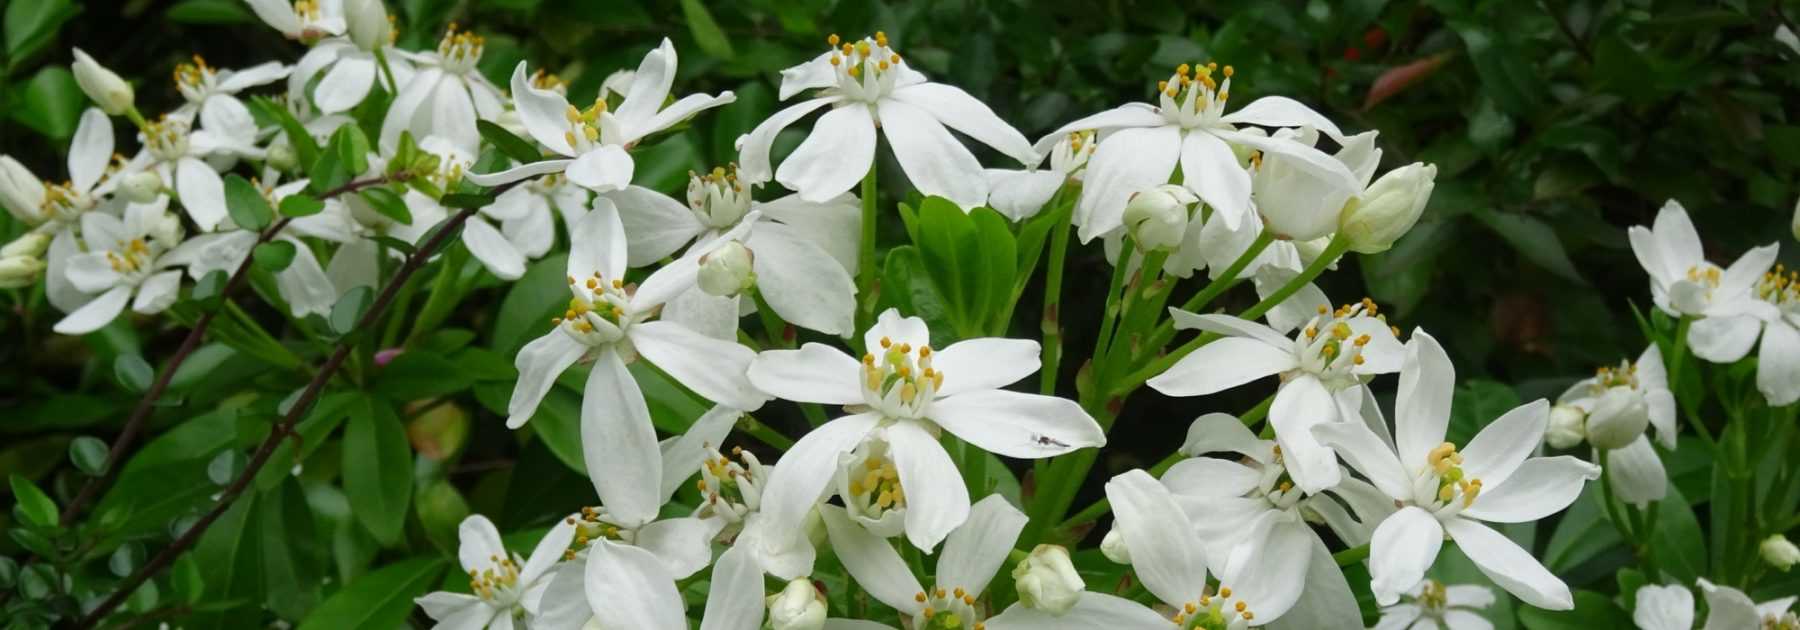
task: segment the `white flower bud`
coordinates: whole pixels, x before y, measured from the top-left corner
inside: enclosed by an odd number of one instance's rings
[[[346,0],[344,7],[349,37],[360,48],[366,51],[373,51],[387,44],[391,33],[391,25],[383,0]]]
[[[82,91],[103,111],[110,115],[121,115],[133,108],[135,97],[133,88],[114,72],[102,66],[81,49],[77,48],[72,50],[76,61],[72,64],[73,75]]]
[[[1085,588],[1085,584],[1073,566],[1067,550],[1061,546],[1039,544],[1025,560],[1021,560],[1011,574],[1015,580],[1020,602],[1026,606],[1058,615],[1065,614],[1076,604]]]
[[[726,243],[701,257],[698,275],[698,286],[708,294],[721,297],[732,297],[753,286],[755,282],[755,274],[753,268],[753,252],[736,240]]]
[[[1165,184],[1133,195],[1124,210],[1123,223],[1139,249],[1146,251],[1175,248],[1182,240],[1189,220],[1190,206],[1200,200],[1183,186]]]
[[[1101,543],[1101,550],[1104,556],[1115,563],[1131,565],[1131,556],[1123,535],[1118,529],[1114,528],[1105,535]]]
[[[774,630],[818,630],[823,627],[827,616],[827,611],[824,600],[809,578],[803,577],[790,581],[782,591],[766,599],[769,612],[769,626]]]
[[[138,171],[122,178],[117,189],[120,196],[133,203],[146,204],[155,201],[162,193],[163,183],[160,176],[154,172],[148,171]]]
[[[14,289],[30,286],[40,277],[44,270],[46,265],[42,259],[34,256],[9,256],[0,259],[0,288]]]
[[[29,225],[37,225],[43,221],[44,183],[35,176],[31,171],[9,155],[0,155],[0,202],[14,218]]]
[[[1586,433],[1588,441],[1597,448],[1608,449],[1622,448],[1642,436],[1648,425],[1648,406],[1642,394],[1629,386],[1616,386],[1609,389],[1598,398],[1587,420]]]
[[[1783,572],[1790,570],[1796,563],[1800,563],[1800,548],[1781,534],[1774,534],[1763,540],[1759,546],[1759,550],[1763,560]]]
[[[1363,253],[1377,253],[1387,250],[1417,222],[1427,203],[1434,186],[1436,166],[1424,163],[1415,163],[1390,171],[1379,179],[1360,195],[1346,203],[1340,216],[1339,231],[1349,239],[1351,250]]]
[[[1568,405],[1556,405],[1551,408],[1548,426],[1545,436],[1546,441],[1552,448],[1563,449],[1572,448],[1582,443],[1586,436],[1585,422],[1586,414],[1576,407]]]
[[[29,257],[41,257],[47,249],[52,239],[51,234],[33,231],[25,233],[11,242],[0,248],[0,258],[6,258],[22,256]]]

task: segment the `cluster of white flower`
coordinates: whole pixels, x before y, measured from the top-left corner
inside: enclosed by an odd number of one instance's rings
[[[470,587],[417,600],[445,628],[687,628],[678,582],[711,568],[702,628],[853,629],[885,625],[827,618],[826,600],[810,579],[817,553],[829,548],[859,586],[916,629],[1360,627],[1360,612],[1327,541],[1365,550],[1383,627],[1488,627],[1475,612],[1494,601],[1490,590],[1425,579],[1445,540],[1452,540],[1495,584],[1533,607],[1571,609],[1571,590],[1522,547],[1486,524],[1536,522],[1567,507],[1601,468],[1572,456],[1536,457],[1539,443],[1610,450],[1618,492],[1630,503],[1660,500],[1666,478],[1645,427],[1667,449],[1675,443],[1675,403],[1657,348],[1574,386],[1556,405],[1536,400],[1496,418],[1463,446],[1446,441],[1456,374],[1445,349],[1422,329],[1403,337],[1369,299],[1334,308],[1311,280],[1347,252],[1380,253],[1413,227],[1430,197],[1436,168],[1414,163],[1379,176],[1375,131],[1352,135],[1296,100],[1270,96],[1230,109],[1233,67],[1183,64],[1156,86],[1157,103],[1131,103],[1072,122],[1033,144],[970,94],[914,71],[886,36],[831,41],[826,53],[781,73],[780,98],[813,92],[738,138],[739,162],[692,175],[683,200],[632,184],[636,144],[705,110],[734,102],[733,94],[670,96],[678,58],[668,40],[578,108],[558,78],[520,63],[504,91],[475,72],[484,39],[452,26],[435,51],[399,50],[380,0],[248,1],[267,24],[310,48],[297,64],[215,70],[197,57],[174,74],[187,105],[153,121],[138,115],[130,86],[77,49],[74,75],[98,107],[82,115],[63,184],[43,182],[11,158],[0,158],[0,199],[34,231],[0,250],[0,281],[12,287],[42,280],[66,335],[99,330],[126,308],[152,315],[176,302],[183,278],[241,266],[261,241],[291,242],[296,256],[276,273],[279,297],[296,317],[325,313],[352,287],[378,285],[385,241],[417,242],[450,212],[439,196],[458,187],[507,187],[465,224],[461,242],[497,278],[515,280],[555,246],[559,213],[568,233],[568,308],[518,353],[507,426],[523,427],[565,369],[589,364],[580,412],[581,446],[599,504],[558,521],[526,559],[506,550],[494,525],[479,514],[462,523],[460,560]],[[1199,396],[1279,377],[1261,436],[1236,416],[1210,413],[1192,422],[1178,460],[1158,477],[1135,469],[1104,484],[1114,518],[1101,549],[1131,569],[1159,607],[1087,589],[1062,546],[1013,552],[1029,519],[1000,493],[974,498],[943,438],[1005,458],[1044,459],[1106,444],[1104,424],[1075,400],[1004,389],[1040,370],[1038,341],[979,337],[936,347],[924,320],[888,309],[857,329],[868,233],[855,187],[873,172],[881,134],[914,188],[968,209],[989,205],[1016,222],[1036,216],[1064,191],[1081,242],[1102,239],[1114,264],[1187,278],[1204,269],[1219,283],[1250,280],[1268,305],[1242,317],[1168,308],[1174,330],[1201,330],[1203,342],[1146,380],[1164,395]],[[1773,405],[1800,399],[1800,278],[1771,267],[1775,246],[1757,249],[1726,270],[1706,262],[1684,213],[1671,202],[1651,230],[1630,231],[1660,309],[1693,321],[1688,340],[1701,359],[1734,362],[1762,335],[1759,386]],[[317,143],[329,140],[372,93],[390,98],[358,181],[404,175],[401,214],[356,195],[331,196],[272,236],[237,221],[225,172],[254,164],[256,191],[272,206],[306,189],[291,137],[278,125],[260,125],[239,93],[285,79],[280,103]],[[769,463],[724,443],[741,416],[772,399],[844,407]],[[642,359],[717,406],[682,435],[660,440],[629,364]],[[853,354],[819,342],[759,352],[739,342],[739,316],[758,308],[860,350]],[[515,131],[545,157],[477,174],[481,120]],[[995,612],[982,594],[1012,552],[1018,604]],[[129,116],[140,129],[138,154],[115,158],[110,116]],[[822,110],[806,139],[777,165],[771,151],[777,134]],[[1021,163],[1017,169],[986,169],[951,129]],[[1391,428],[1369,385],[1381,375],[1399,374]],[[688,516],[669,516],[672,496],[693,481],[704,499]],[[928,587],[897,547],[937,556]],[[1657,628],[1690,626],[1691,602],[1657,618]],[[758,202],[754,192],[772,181],[792,194]],[[1715,616],[1735,613],[1703,582]],[[764,575],[787,582],[770,594]]]

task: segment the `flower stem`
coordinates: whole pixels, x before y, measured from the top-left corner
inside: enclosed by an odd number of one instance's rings
[[[1370,544],[1363,544],[1333,554],[1333,558],[1340,567],[1347,566],[1361,562],[1369,557],[1371,548]]]
[[[1121,290],[1129,268],[1129,260],[1135,246],[1131,237],[1127,235],[1123,238],[1119,260],[1114,269],[1105,299],[1099,332],[1096,338],[1096,344],[1091,359],[1101,363],[1109,350],[1112,335],[1120,309]]]
[[[398,93],[398,86],[384,51],[382,48],[378,47],[374,50],[374,55],[377,61],[382,75],[386,82],[386,86],[391,96],[397,97]]]
[[[1048,265],[1045,278],[1044,303],[1041,327],[1043,338],[1042,367],[1040,371],[1040,394],[1053,395],[1056,391],[1062,355],[1062,338],[1060,322],[1061,295],[1066,255],[1071,231],[1072,203],[1064,203],[1055,210],[1060,213],[1052,230]]]
[[[1222,272],[1179,308],[1191,312],[1198,312],[1237,283],[1244,269],[1275,240],[1272,231],[1263,230],[1247,250],[1236,259]],[[1145,348],[1159,351],[1176,334],[1173,321],[1162,323],[1150,336]]]
[[[878,236],[877,196],[878,192],[878,162],[874,162],[861,183],[861,239],[858,257],[857,284],[859,303],[856,330],[865,330],[873,320],[876,303],[875,286],[878,273],[876,261],[876,243]],[[860,338],[852,335],[852,344],[859,343]]]

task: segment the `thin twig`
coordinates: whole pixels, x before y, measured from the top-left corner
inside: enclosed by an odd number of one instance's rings
[[[58,520],[63,528],[70,527],[80,512],[115,476],[128,452],[140,435],[158,400],[165,391],[178,369],[198,346],[219,310],[213,309],[202,313],[175,353],[139,401],[110,449],[101,474],[90,479],[64,508]],[[227,300],[247,279],[254,256],[246,255],[228,280],[220,295],[221,300]],[[319,199],[326,200],[340,195],[387,182],[389,178],[380,177],[350,182],[326,192]],[[268,242],[281,232],[291,221],[291,217],[282,217],[267,228],[258,236],[257,245]]]
[[[77,624],[76,628],[91,628],[125,601],[137,587],[173,563],[179,555],[195,544],[208,527],[220,517],[249,486],[276,449],[311,406],[355,346],[347,336],[338,345],[286,414],[254,452],[245,468],[220,495],[215,506],[142,567],[120,583],[119,587]],[[469,208],[461,210],[445,223],[410,255],[389,281],[375,301],[359,320],[355,329],[371,329],[409,278],[477,209]]]

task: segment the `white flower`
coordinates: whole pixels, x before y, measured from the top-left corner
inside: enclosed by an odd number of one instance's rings
[[[704,110],[734,102],[736,96],[728,91],[716,96],[692,94],[665,105],[676,72],[677,56],[673,44],[665,37],[658,48],[648,53],[640,64],[629,91],[616,110],[609,110],[605,100],[598,99],[586,110],[571,106],[563,93],[536,85],[527,74],[524,61],[517,66],[511,80],[512,95],[518,114],[533,139],[565,158],[541,161],[494,173],[469,175],[472,182],[485,186],[493,186],[537,175],[564,171],[571,182],[597,192],[619,190],[630,184],[635,167],[627,150],[645,137],[675,125]]]
[[[1792,568],[1796,563],[1800,563],[1800,548],[1781,534],[1777,533],[1765,538],[1759,545],[1759,553],[1764,561],[1774,567],[1784,572]]]
[[[1014,221],[1021,221],[1036,215],[1066,182],[1072,180],[1079,181],[1097,146],[1094,131],[1075,131],[1067,134],[1057,141],[1049,153],[1049,168],[1005,169],[984,169],[989,188],[988,205]]]
[[[1355,187],[1345,187],[1336,174],[1324,174],[1285,154],[1269,153],[1252,162],[1252,193],[1256,208],[1270,229],[1285,240],[1307,241],[1329,236],[1339,228],[1339,217],[1347,202],[1365,189],[1380,161],[1382,153],[1375,145],[1377,132],[1371,131],[1342,139],[1340,149],[1332,158],[1342,163],[1354,178]],[[1295,129],[1281,129],[1272,136],[1277,139],[1291,139],[1308,146],[1316,145],[1318,133],[1308,126]]]
[[[324,37],[343,34],[346,28],[341,0],[282,0],[245,0],[254,12],[267,24],[289,38],[305,42],[311,42]]]
[[[364,101],[378,83],[382,83],[380,61],[375,54],[376,49],[382,51],[395,84],[403,88],[410,85],[414,70],[410,62],[412,55],[384,41],[375,49],[366,49],[346,37],[334,37],[317,43],[295,63],[288,82],[288,92],[291,100],[306,101],[310,87],[311,99],[321,113],[329,115],[346,112]]]
[[[938,440],[939,430],[947,430],[969,444],[998,455],[1035,459],[1103,445],[1106,438],[1097,423],[1072,400],[998,389],[1038,371],[1040,347],[1036,341],[989,338],[966,340],[934,352],[925,321],[888,309],[863,336],[869,352],[859,361],[832,347],[810,342],[797,350],[774,350],[760,353],[749,367],[748,378],[761,390],[786,400],[848,406],[852,414],[831,421],[803,436],[777,463],[763,497],[763,510],[776,530],[794,530],[826,491],[849,452],[871,473],[892,468],[895,474],[870,480],[842,479],[853,496],[875,496],[879,508],[904,509],[905,533],[915,546],[929,551],[968,516],[969,497],[955,464]]]
[[[407,57],[415,64],[415,72],[401,87],[388,109],[382,125],[379,140],[383,147],[397,146],[402,132],[409,131],[418,138],[436,135],[447,137],[461,146],[474,147],[481,143],[475,120],[496,118],[504,108],[501,93],[476,68],[484,51],[485,39],[468,31],[457,32],[453,27],[445,33],[435,52],[406,53]]]
[[[990,495],[970,508],[967,520],[950,533],[937,557],[934,587],[928,590],[921,586],[897,551],[879,537],[853,523],[838,506],[825,506],[820,508],[833,548],[849,573],[872,596],[909,618],[915,628],[976,628],[982,620],[982,609],[975,605],[1012,548],[1028,518],[999,495]]]
[[[91,297],[69,281],[65,270],[68,259],[82,250],[78,241],[83,214],[105,206],[109,215],[119,216],[118,204],[106,204],[104,196],[115,180],[109,170],[114,148],[114,137],[110,119],[98,108],[88,108],[83,113],[69,148],[67,166],[70,179],[59,184],[41,181],[29,170],[10,156],[0,155],[0,199],[13,217],[38,233],[51,235],[51,240],[44,258],[47,269],[45,280],[46,297],[51,304],[65,313],[75,311]]]
[[[1065,614],[1076,605],[1085,589],[1085,583],[1075,569],[1066,548],[1058,545],[1040,544],[1025,559],[1020,561],[1012,572],[1020,602],[1024,606],[1057,615]]]
[[[1132,195],[1123,213],[1122,224],[1140,251],[1172,250],[1183,241],[1184,234],[1188,231],[1192,205],[1199,202],[1199,198],[1181,185],[1163,184]]]
[[[101,65],[79,48],[74,48],[72,52],[75,59],[72,65],[73,75],[79,87],[98,108],[111,115],[121,115],[134,107],[134,89],[116,73]]]
[[[60,334],[77,335],[92,332],[112,322],[130,301],[133,311],[143,314],[156,314],[173,304],[178,297],[181,270],[166,268],[178,263],[168,253],[180,243],[183,236],[179,221],[166,212],[166,202],[156,204],[134,205],[126,210],[123,221],[106,213],[90,212],[82,215],[82,239],[86,246],[85,252],[70,256],[62,272],[75,289],[97,296],[56,323],[53,329]]]
[[[1696,356],[1715,363],[1729,363],[1743,358],[1755,341],[1769,305],[1756,299],[1753,291],[1758,281],[1775,261],[1779,246],[1773,243],[1750,250],[1724,270],[1704,259],[1700,239],[1684,208],[1672,199],[1660,210],[1651,229],[1633,225],[1628,231],[1633,252],[1650,277],[1653,300],[1658,307],[1673,316],[1698,318],[1691,326],[1687,341]]]
[[[1778,263],[1773,270],[1763,276],[1754,289],[1757,298],[1773,307],[1766,313],[1758,355],[1757,386],[1771,407],[1789,405],[1800,400],[1800,271],[1785,271]]]
[[[1421,163],[1414,163],[1390,171],[1344,206],[1339,229],[1349,240],[1351,251],[1368,254],[1385,251],[1416,224],[1424,209],[1434,188],[1436,165]]]
[[[747,182],[762,183],[772,178],[810,202],[825,202],[851,190],[869,172],[877,150],[876,131],[879,126],[906,176],[923,195],[945,197],[966,209],[982,205],[988,201],[989,184],[977,159],[945,128],[954,129],[1024,164],[1036,164],[1041,156],[1020,133],[1002,120],[984,103],[955,86],[932,82],[908,66],[879,31],[873,38],[841,43],[835,34],[829,39],[832,49],[810,61],[783,71],[780,97],[785,100],[804,90],[819,89],[818,96],[778,111],[736,142],[741,155],[741,175]],[[833,108],[818,119],[811,134],[774,170],[770,150],[777,134],[801,118],[830,104]]]
[[[216,69],[208,65],[202,57],[194,55],[191,63],[178,64],[174,72],[175,83],[185,102],[171,114],[192,124],[197,116],[200,128],[226,140],[235,147],[249,147],[255,144],[259,131],[251,112],[236,95],[244,90],[287,78],[293,68],[274,61],[239,70]]]
[[[575,526],[566,522],[559,522],[541,539],[528,560],[506,550],[496,528],[486,517],[478,514],[467,517],[459,527],[459,561],[470,579],[471,595],[440,591],[420,597],[415,600],[440,627],[476,630],[483,628],[521,628],[546,627],[536,622],[549,583],[549,570],[563,559],[575,534]]]
[[[296,255],[285,269],[274,274],[278,293],[296,319],[311,314],[328,315],[340,295],[309,246],[285,230],[274,239],[292,244]],[[253,251],[258,242],[259,232],[241,229],[202,234],[188,240],[171,255],[171,263],[186,266],[190,276],[197,280],[214,271],[223,271],[228,275],[234,273]],[[266,171],[267,179],[258,181],[259,189],[272,206],[278,205],[281,200],[306,188],[309,180],[299,180],[285,184],[278,184],[279,172]]]
[[[1616,367],[1601,367],[1594,376],[1575,383],[1558,398],[1557,405],[1573,407],[1586,414],[1585,433],[1587,440],[1597,448],[1608,449],[1623,448],[1643,435],[1646,429],[1653,426],[1659,442],[1669,449],[1674,449],[1676,444],[1676,402],[1670,390],[1660,350],[1652,343],[1635,362],[1622,362]]]
[[[1759,628],[1782,630],[1800,627],[1800,619],[1790,609],[1797,598],[1790,596],[1757,604],[1738,589],[1716,585],[1701,578],[1698,584],[1707,601],[1709,612],[1702,630],[1745,630]],[[1686,587],[1650,585],[1638,588],[1633,622],[1642,630],[1691,630],[1695,615],[1692,593]]]
[[[1355,176],[1338,160],[1300,142],[1241,131],[1235,125],[1274,127],[1311,127],[1341,141],[1345,135],[1330,121],[1292,98],[1266,96],[1230,114],[1224,113],[1233,71],[1229,65],[1222,70],[1223,81],[1214,80],[1215,65],[1202,66],[1191,74],[1184,63],[1168,81],[1158,83],[1160,106],[1134,102],[1078,120],[1037,141],[1041,151],[1069,131],[1094,130],[1101,134],[1098,149],[1089,163],[1075,217],[1083,243],[1119,227],[1121,213],[1131,193],[1168,182],[1178,164],[1183,174],[1183,184],[1199,196],[1233,229],[1252,216],[1252,181],[1237,148],[1292,157],[1292,165],[1312,172],[1346,190],[1356,187]]]
[[[590,192],[571,183],[560,174],[551,174],[514,187],[499,195],[492,205],[501,207],[489,209],[490,216],[511,217],[501,221],[500,230],[507,240],[526,258],[535,260],[547,254],[554,244],[556,232],[556,217],[560,215],[565,229],[571,231],[589,207]]]
[[[1493,624],[1474,611],[1490,607],[1495,602],[1494,595],[1487,587],[1472,585],[1447,586],[1435,580],[1426,579],[1408,591],[1404,602],[1384,607],[1375,630],[1493,630]]]
[[[759,408],[765,399],[742,376],[754,354],[746,347],[697,334],[675,323],[647,321],[665,301],[692,286],[698,267],[692,258],[681,259],[653,273],[642,285],[628,287],[624,280],[627,242],[613,202],[598,198],[592,211],[575,226],[568,266],[568,285],[573,296],[563,317],[556,318],[554,329],[523,347],[514,361],[521,373],[509,404],[508,427],[517,428],[527,422],[559,374],[579,360],[593,360],[582,403],[582,441],[589,471],[611,471],[591,474],[602,503],[627,524],[652,521],[663,502],[660,458],[648,408],[635,379],[626,369],[626,362],[642,356],[703,397],[743,411]]]
[[[228,216],[222,179],[207,159],[215,154],[228,152],[251,151],[249,146],[206,130],[190,130],[190,124],[181,118],[165,116],[144,126],[139,136],[144,148],[123,167],[122,172],[128,174],[143,171],[155,172],[161,179],[165,189],[175,190],[182,207],[202,232],[214,231]]]
[[[1360,422],[1321,423],[1312,432],[1401,507],[1376,528],[1371,543],[1370,568],[1373,592],[1381,605],[1395,604],[1402,592],[1420,583],[1446,538],[1453,540],[1486,576],[1528,604],[1552,610],[1569,610],[1574,604],[1568,587],[1523,548],[1481,522],[1532,522],[1565,508],[1577,498],[1585,481],[1599,477],[1599,467],[1572,457],[1530,457],[1542,441],[1548,420],[1548,402],[1539,400],[1516,408],[1485,426],[1460,453],[1454,444],[1444,441],[1454,386],[1454,369],[1445,352],[1429,334],[1416,330],[1407,344],[1396,400],[1395,441],[1391,444]]]
[[[837,336],[852,335],[856,288],[852,275],[855,270],[861,222],[858,198],[847,194],[816,204],[791,194],[768,202],[752,201],[750,185],[740,178],[736,169],[715,168],[711,173],[691,174],[685,204],[649,189],[633,186],[603,195],[617,202],[633,251],[628,263],[639,267],[667,257],[692,241],[699,248],[718,246],[725,233],[748,230],[741,243],[754,255],[752,265],[759,294],[784,320],[799,326]],[[735,338],[741,300],[707,295],[697,290],[685,293],[672,302],[664,317],[683,323],[700,332],[729,339]]]
[[[790,581],[778,594],[766,598],[772,630],[819,630],[825,625],[828,612],[824,598],[809,578],[798,578]]]
[[[727,241],[710,253],[699,259],[700,267],[697,286],[705,293],[715,297],[734,297],[755,286],[756,278],[753,269],[753,253],[739,241]]]
[[[586,563],[585,606],[591,608],[598,627],[652,630],[684,630],[689,627],[684,602],[675,580],[652,555],[633,547],[601,540],[590,552]],[[711,574],[699,630],[758,630],[764,627],[765,603],[770,607],[769,619],[776,630],[893,630],[888,626],[870,622],[824,619],[823,606],[806,605],[801,588],[812,589],[810,582],[797,580],[776,597],[765,600],[764,576],[745,548],[734,547],[723,552]],[[571,593],[579,600],[583,593]]]
[[[1315,425],[1359,418],[1365,377],[1394,372],[1401,367],[1402,349],[1392,328],[1376,312],[1373,303],[1367,300],[1332,311],[1322,303],[1315,306],[1316,314],[1289,340],[1280,330],[1291,322],[1279,320],[1275,310],[1269,319],[1284,325],[1278,328],[1221,314],[1197,314],[1170,309],[1177,329],[1198,329],[1226,336],[1196,349],[1147,383],[1153,388],[1170,396],[1206,395],[1276,374],[1283,377],[1269,414],[1289,472],[1300,489],[1313,494],[1336,485],[1342,476],[1333,452],[1317,443],[1309,431]]]

